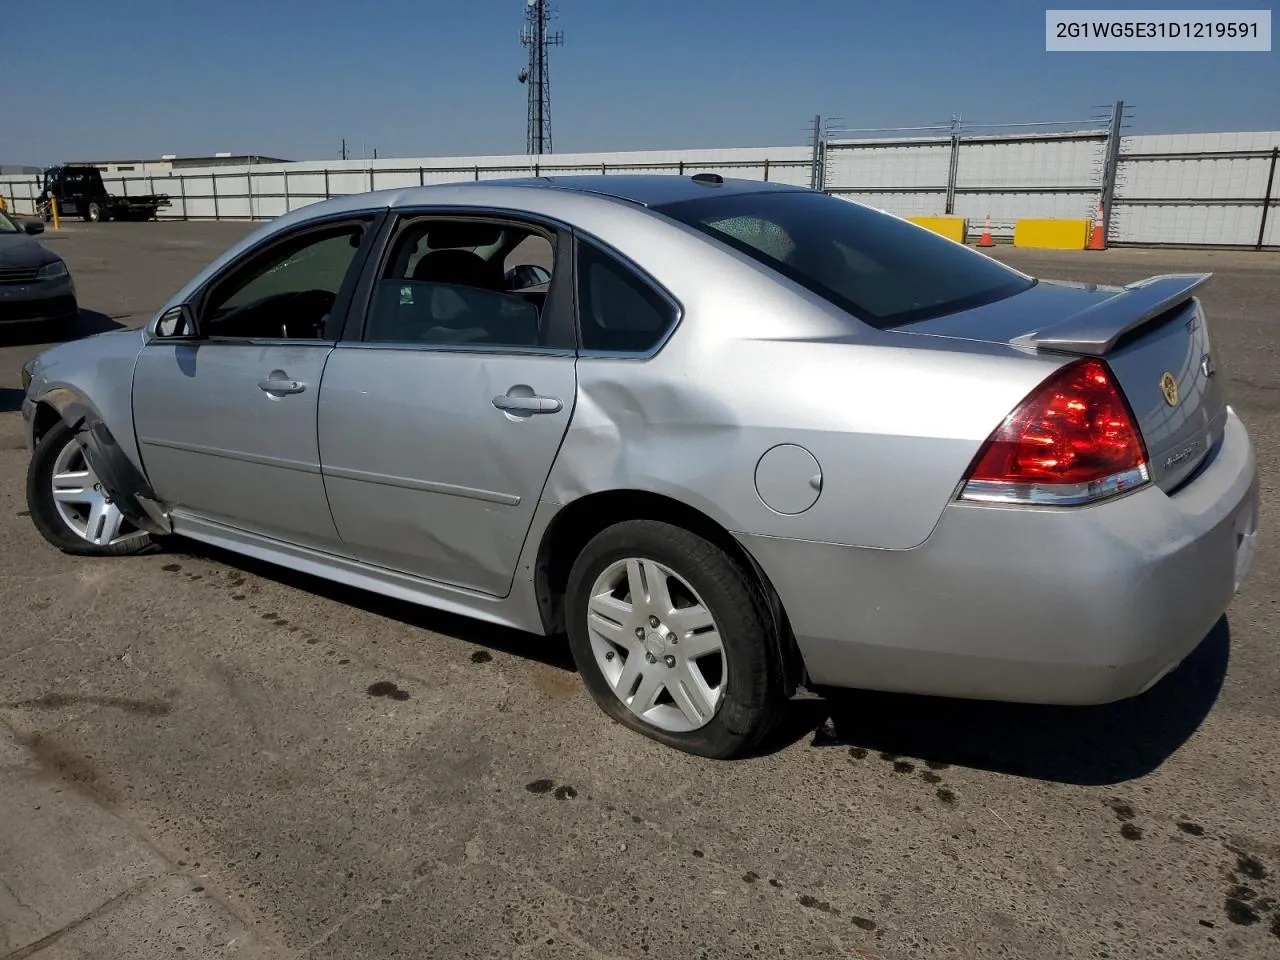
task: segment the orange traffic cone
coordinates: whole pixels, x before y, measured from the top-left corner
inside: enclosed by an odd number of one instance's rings
[[[1104,216],[1103,205],[1099,203],[1096,216],[1094,220],[1091,235],[1088,243],[1086,249],[1093,250],[1101,250],[1105,249],[1104,225]]]
[[[995,245],[991,233],[991,219],[989,213],[985,217],[984,227],[979,241],[978,246],[983,247],[991,247]]]

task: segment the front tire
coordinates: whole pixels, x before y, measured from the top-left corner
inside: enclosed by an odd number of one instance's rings
[[[785,708],[769,610],[761,589],[741,565],[715,544],[682,528],[658,521],[634,520],[610,526],[587,543],[570,572],[566,600],[567,631],[574,659],[592,696],[605,713],[624,726],[684,752],[716,759],[731,759],[751,750],[771,731]]]
[[[151,546],[153,540],[148,533],[132,526],[105,492],[86,460],[80,442],[66,424],[60,421],[40,439],[28,467],[27,482],[27,504],[33,523],[47,541],[65,553],[92,556],[116,556],[136,554]]]
[[[102,222],[108,219],[105,207],[100,203],[96,201],[90,201],[85,208],[85,219],[90,222]]]

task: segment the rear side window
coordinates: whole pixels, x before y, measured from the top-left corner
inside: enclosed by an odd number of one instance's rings
[[[677,320],[676,308],[647,282],[622,262],[589,243],[581,242],[578,249],[578,294],[582,350],[615,353],[647,353],[658,346]]]
[[[873,326],[886,329],[1004,299],[1028,288],[1035,282],[989,258],[890,215],[820,193],[798,191],[719,196],[655,207],[663,214],[722,241]]]

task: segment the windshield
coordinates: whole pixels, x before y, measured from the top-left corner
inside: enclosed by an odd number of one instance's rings
[[[886,329],[989,303],[1023,291],[1036,282],[983,255],[886,213],[820,193],[796,191],[719,196],[658,206],[655,210],[712,236],[787,277],[874,327]]]
[[[2,211],[0,211],[0,234],[15,233],[22,232],[18,225]]]

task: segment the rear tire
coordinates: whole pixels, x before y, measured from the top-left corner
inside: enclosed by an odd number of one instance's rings
[[[100,203],[96,201],[90,201],[85,208],[85,220],[91,222],[102,222],[108,219],[105,207]]]
[[[781,673],[774,651],[772,618],[760,587],[742,566],[717,545],[680,527],[656,521],[634,519],[611,526],[589,541],[571,569],[566,594],[567,631],[574,659],[593,698],[605,713],[626,727],[681,751],[714,759],[731,759],[752,750],[773,729],[785,710]]]
[[[67,425],[60,421],[45,433],[36,447],[28,467],[27,480],[27,504],[33,523],[48,542],[68,554],[92,556],[117,556],[137,554],[153,545],[150,535],[133,527],[120,516],[118,510],[101,492],[97,479],[84,460],[79,441]],[[55,476],[62,497],[55,497]]]

